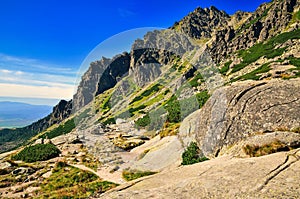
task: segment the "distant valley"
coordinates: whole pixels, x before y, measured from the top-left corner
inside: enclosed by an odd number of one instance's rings
[[[15,102],[3,101],[5,102],[0,102],[0,128],[4,128],[21,127],[28,125],[39,119],[44,117],[51,113],[52,109],[52,107],[51,106],[43,105],[34,105],[23,103]]]

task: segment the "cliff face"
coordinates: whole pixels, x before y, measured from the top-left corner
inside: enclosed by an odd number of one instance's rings
[[[97,91],[97,85],[101,76],[108,65],[111,61],[112,60],[103,57],[100,61],[96,61],[91,63],[89,68],[81,78],[80,84],[78,85],[76,94],[74,95],[73,100],[73,108],[75,112],[93,100],[94,96]]]
[[[130,56],[127,52],[123,53],[123,54],[115,56],[107,67],[104,71],[99,80],[97,84],[97,90],[95,94],[95,96],[115,86],[118,81],[119,81],[128,73],[130,64]]]
[[[78,86],[76,94],[73,97],[73,107],[75,113],[77,111],[89,103],[93,100],[95,96],[111,88],[116,85],[116,84],[129,70],[130,61],[130,57],[128,53],[122,53],[124,54],[117,55],[111,59],[103,58],[99,61],[92,62],[86,73],[82,77],[80,83]]]

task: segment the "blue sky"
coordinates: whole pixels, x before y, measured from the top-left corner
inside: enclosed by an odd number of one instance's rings
[[[212,5],[231,14],[238,10],[253,11],[262,3],[267,1],[259,0],[246,1],[242,0],[231,0],[227,1],[217,0],[177,0],[173,1],[161,0],[144,1],[138,0],[117,1],[85,0],[75,0],[71,1],[65,0],[0,0],[0,101],[10,99],[14,101],[23,101],[38,104],[44,103],[53,105],[59,98],[70,99],[74,91],[74,83],[76,79],[78,70],[88,54],[100,43],[121,32],[137,28],[150,27],[168,28],[197,7],[208,7]],[[125,39],[121,42],[114,42],[102,49],[101,53],[105,56],[110,56],[128,49],[134,37],[140,37],[145,33],[141,31],[132,31],[129,39]]]

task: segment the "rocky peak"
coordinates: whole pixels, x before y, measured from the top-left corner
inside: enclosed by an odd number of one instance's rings
[[[210,50],[213,57],[216,62],[220,62],[223,58],[235,51],[242,49],[246,49],[252,46],[258,42],[262,42],[284,31],[284,30],[297,29],[299,28],[299,21],[293,21],[292,19],[295,11],[299,10],[299,2],[295,0],[275,0],[270,3],[266,3],[259,6],[255,12],[242,23],[234,32],[234,37],[232,31],[228,31],[229,26],[217,31],[213,40]],[[242,19],[243,13],[239,12],[232,16],[231,21],[234,21],[233,18],[240,18]],[[291,25],[292,23],[296,23],[292,26]],[[226,38],[230,38],[229,40],[224,39]]]
[[[210,38],[215,30],[220,27],[226,25],[230,17],[228,14],[223,11],[220,11],[216,8],[212,6],[213,7],[203,9],[199,7],[194,11],[190,13],[179,22],[175,23],[173,27],[170,28],[173,29],[179,30],[178,29],[189,36],[196,39],[206,38]]]

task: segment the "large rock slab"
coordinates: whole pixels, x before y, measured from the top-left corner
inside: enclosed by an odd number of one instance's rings
[[[300,188],[299,184],[300,178],[300,152],[299,149],[288,152],[283,152],[256,158],[234,158],[230,156],[219,157],[215,159],[192,165],[184,166],[174,169],[165,171],[155,175],[136,180],[120,186],[113,190],[101,196],[100,198],[110,198],[108,199],[125,198],[139,199],[148,198],[170,198],[174,199],[185,198],[253,198],[298,198],[300,194]]]
[[[223,146],[232,145],[238,141],[246,138],[255,133],[266,133],[278,131],[289,131],[300,126],[300,79],[294,79],[289,81],[281,80],[261,81],[255,82],[251,81],[247,82],[242,82],[221,88],[215,91],[203,108],[193,113],[184,120],[181,126],[179,135],[187,139],[188,135],[194,136],[205,155],[210,157],[218,155]]]

